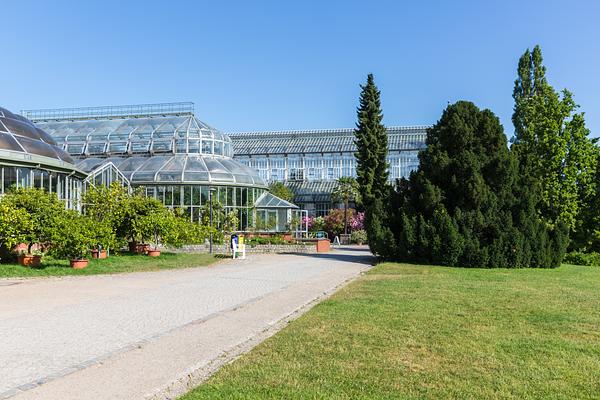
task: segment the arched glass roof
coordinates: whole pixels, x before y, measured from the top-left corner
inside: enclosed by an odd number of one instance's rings
[[[109,162],[119,169],[132,185],[185,184],[223,185],[267,187],[257,171],[232,159],[233,151],[231,138],[195,117],[192,103],[170,103],[148,105],[95,107],[78,109],[35,110],[23,111],[35,122],[36,126],[45,130],[68,152],[77,159],[77,166],[85,171],[90,172]]]
[[[12,161],[17,161],[51,167],[52,166],[67,170],[75,170],[71,156],[57,145],[54,139],[50,135],[21,115],[15,114],[5,109],[0,107],[0,157]]]
[[[82,120],[36,121],[36,125],[48,132],[64,150],[74,156],[107,156],[123,154],[162,154],[189,153],[233,157],[233,152],[230,138],[198,119],[193,115],[157,116],[135,118],[102,119]]]
[[[197,184],[266,187],[265,181],[259,176],[258,171],[246,166],[231,158],[209,156],[197,154],[176,154],[172,155],[113,157],[106,158],[96,157],[82,159],[77,162],[77,167],[85,171],[92,171],[109,162],[113,163],[131,184],[138,185],[173,184]]]

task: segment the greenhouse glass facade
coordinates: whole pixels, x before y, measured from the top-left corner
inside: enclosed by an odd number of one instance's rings
[[[336,181],[341,177],[356,177],[356,160],[354,155],[356,151],[354,129],[327,129],[321,130],[229,133],[233,143],[235,158],[242,163],[258,171],[259,175],[267,182],[281,181],[295,192],[294,202],[314,216],[325,216],[334,205],[331,199],[331,194],[336,185]],[[413,127],[388,127],[388,151],[389,179],[393,181],[400,178],[409,176],[410,172],[416,169],[419,163],[418,156],[419,151],[425,148],[427,125]]]
[[[173,104],[50,110],[24,111],[36,124],[50,134],[62,148],[75,158],[77,167],[95,177],[89,184],[104,184],[113,180],[125,182],[133,187],[142,187],[147,195],[158,199],[169,207],[182,209],[192,221],[199,221],[209,202],[209,189],[214,188],[213,201],[219,203],[227,211],[237,212],[241,231],[254,225],[254,203],[267,188],[265,180],[253,169],[233,159],[232,143],[230,138],[195,117],[192,103],[171,103]]]
[[[67,207],[77,209],[80,205],[82,182],[87,175],[75,166],[71,157],[57,145],[53,138],[26,118],[0,107],[0,193],[4,194],[12,188],[26,188],[33,187],[42,188],[50,192],[56,193],[61,200],[65,201]]]

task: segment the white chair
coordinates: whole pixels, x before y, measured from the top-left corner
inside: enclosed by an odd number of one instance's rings
[[[232,246],[233,244],[233,252],[232,250],[233,255],[233,259],[236,259],[236,255],[238,255],[237,259],[245,259],[246,257],[245,244],[238,244],[237,242],[233,241]],[[239,256],[241,253],[241,257]]]

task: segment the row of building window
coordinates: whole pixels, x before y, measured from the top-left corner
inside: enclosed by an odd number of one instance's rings
[[[203,185],[176,185],[172,186],[146,186],[145,191],[146,195],[157,199],[167,206],[172,207],[195,206],[206,206],[209,202],[209,186]],[[213,193],[213,204],[217,202],[224,207],[253,207],[256,200],[264,191],[264,189],[246,187],[214,186],[215,190]]]
[[[356,159],[352,153],[313,155],[301,157],[297,156],[277,157],[258,156],[254,157],[235,157],[238,161],[258,171],[261,177],[267,181],[308,181],[335,180],[341,177],[356,177]],[[408,151],[397,154],[390,154],[388,158],[390,179],[395,179],[406,177],[418,167],[418,151]]]
[[[135,141],[135,140],[126,141],[94,142],[71,142],[63,146],[64,150],[75,155],[86,154],[90,155],[97,154],[108,154],[146,153],[150,151],[160,153],[168,152],[183,153],[206,154],[212,154],[228,156],[232,156],[232,150],[231,143],[209,139],[179,139],[157,140],[155,139],[150,141],[146,140]]]
[[[81,180],[72,177],[66,174],[53,171],[24,167],[0,166],[0,185],[1,193],[4,194],[13,187],[22,188],[30,188],[28,187],[42,188],[51,193],[56,193],[58,197],[66,202],[68,208],[78,208],[81,196],[82,184]]]

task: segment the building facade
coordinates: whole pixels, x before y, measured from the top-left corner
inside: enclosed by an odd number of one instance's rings
[[[269,183],[277,181],[283,182],[295,192],[294,202],[314,216],[324,216],[332,207],[331,193],[336,185],[336,180],[341,177],[356,177],[356,160],[354,154],[356,150],[354,129],[330,129],[322,130],[260,132],[240,132],[227,134],[232,140],[235,157],[238,161],[258,171],[259,176]],[[389,152],[388,157],[390,181],[407,176],[418,167],[418,152],[426,146],[426,136],[427,126],[401,127],[387,127]]]

